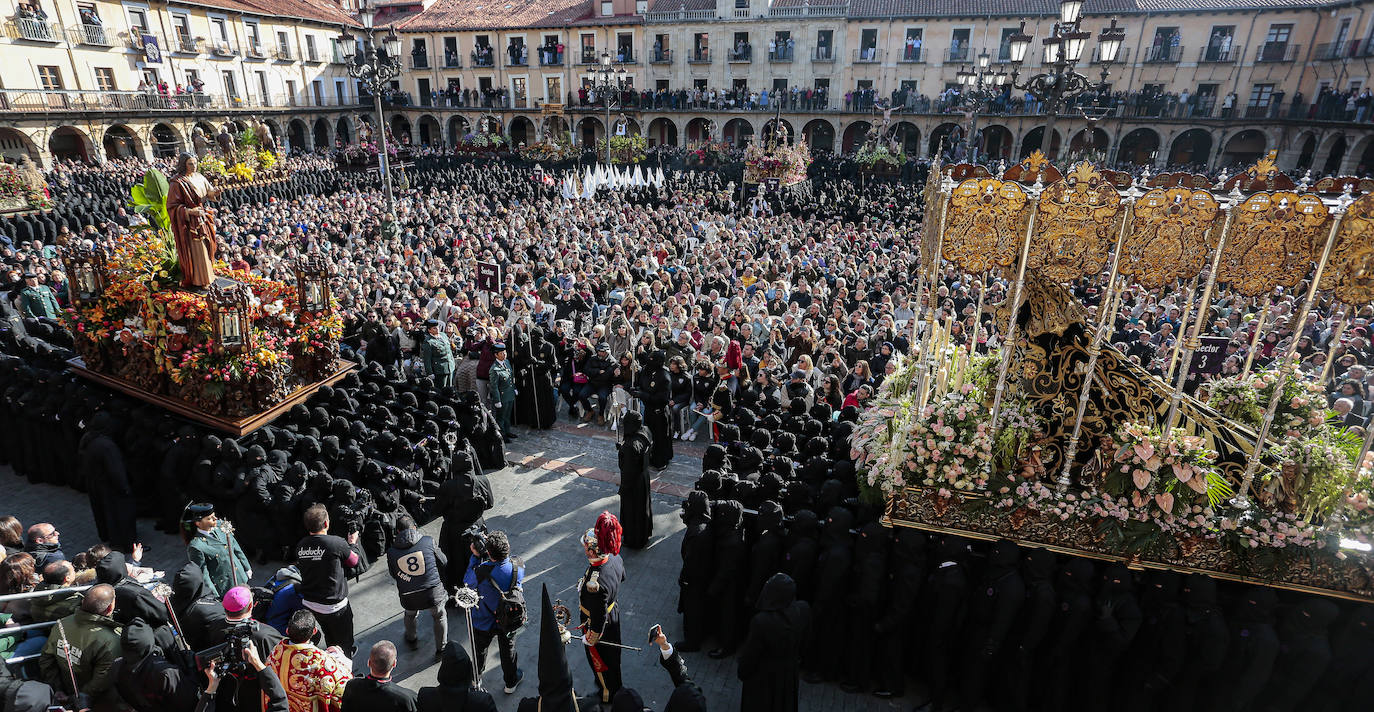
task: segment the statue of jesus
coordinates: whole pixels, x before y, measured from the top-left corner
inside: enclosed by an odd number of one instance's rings
[[[218,249],[213,215],[214,211],[205,205],[206,201],[218,198],[220,190],[211,185],[208,179],[197,170],[197,160],[194,155],[184,152],[178,158],[177,171],[170,183],[167,208],[182,276],[182,287],[193,289],[204,289],[214,281],[213,262]]]

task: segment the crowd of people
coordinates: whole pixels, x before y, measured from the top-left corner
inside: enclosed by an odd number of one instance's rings
[[[398,582],[408,642],[418,642],[418,617],[428,611],[442,680],[463,689],[475,678],[447,640],[445,603],[467,581],[493,606],[524,575],[505,538],[481,529],[494,499],[485,474],[505,467],[505,442],[564,418],[618,430],[625,547],[645,546],[652,532],[647,481],[673,458],[673,440],[709,441],[701,479],[684,504],[681,639],[663,655],[698,651],[737,657],[746,710],[795,709],[798,678],[839,681],[847,690],[902,696],[910,679],[937,708],[1095,706],[1129,688],[1136,710],[1165,699],[1226,707],[1241,698],[1206,681],[1250,679],[1247,692],[1274,709],[1289,709],[1320,681],[1322,709],[1347,709],[1345,695],[1370,673],[1365,610],[1190,577],[1148,576],[1039,552],[883,528],[876,510],[860,505],[847,439],[858,413],[913,340],[925,165],[913,163],[900,180],[851,180],[853,165],[818,160],[808,189],[751,197],[724,171],[683,171],[663,185],[603,192],[593,200],[567,200],[519,163],[427,150],[398,185],[394,236],[377,174],[337,171],[327,156],[293,156],[288,180],[227,191],[218,205],[219,252],[230,266],[290,282],[292,258],[310,252],[324,257],[345,322],[344,354],[364,367],[248,437],[219,437],[64,373],[72,342],[59,317],[67,290],[55,246],[76,238],[107,246],[143,219],[125,209],[125,197],[146,164],[60,165],[48,174],[56,211],[1,220],[0,455],[21,477],[87,490],[102,544],[71,568],[49,559],[60,535],[42,522],[7,542],[2,594],[76,583],[87,569],[96,583],[60,614],[103,652],[67,671],[46,638],[9,636],[26,656],[37,646],[35,680],[59,690],[72,673],[85,691],[109,651],[143,674],[173,678],[175,645],[165,640],[166,608],[139,584],[137,514],[188,538],[188,565],[174,575],[172,605],[184,629],[203,616],[260,620],[248,672],[220,690],[248,683],[297,710],[317,693],[348,707],[347,689],[388,696],[394,644],[373,646],[366,685],[344,678],[354,647],[347,575],[384,558]],[[1337,306],[1322,301],[1307,325],[1290,324],[1296,298],[1286,292],[1274,299],[1254,359],[1263,368],[1295,337],[1307,369],[1319,373],[1328,352],[1330,398],[1350,432],[1362,433],[1374,402],[1368,306],[1353,310],[1336,344]],[[1113,318],[1111,343],[1149,371],[1164,373],[1182,323],[1183,293],[1131,288]],[[992,308],[1010,292],[1005,279],[963,275],[951,266],[941,271],[932,304],[953,322],[952,344],[983,352],[999,345]],[[1230,338],[1227,372],[1238,370],[1256,327],[1259,302],[1219,288],[1204,334]],[[508,629],[494,614],[473,618],[481,668],[494,641],[508,692],[522,680]],[[298,569],[278,571],[261,601],[241,585],[267,560],[295,561]],[[502,267],[498,292],[477,290],[478,261]],[[1105,278],[1071,285],[1083,302],[1096,306]],[[331,671],[306,685],[281,674],[282,666]],[[1207,659],[1195,665],[1162,665],[1181,645]],[[594,567],[620,547],[584,541]],[[442,516],[440,540],[427,541],[414,526]],[[406,561],[443,573],[406,581]],[[621,683],[608,678],[597,686],[608,703]],[[216,522],[225,515],[240,525],[231,537]]]

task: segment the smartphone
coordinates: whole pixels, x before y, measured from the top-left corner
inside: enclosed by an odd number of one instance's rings
[[[649,629],[648,640],[650,644],[654,644],[656,640],[662,632],[660,624],[656,624]]]

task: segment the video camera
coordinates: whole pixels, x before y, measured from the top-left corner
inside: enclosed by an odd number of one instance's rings
[[[231,625],[225,632],[225,641],[195,654],[196,667],[203,672],[212,668],[221,676],[228,675],[241,676],[247,672],[248,665],[243,656],[243,651],[252,644],[252,621],[243,621]]]

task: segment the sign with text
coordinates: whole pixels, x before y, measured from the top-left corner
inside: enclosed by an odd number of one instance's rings
[[[488,292],[499,292],[501,279],[500,266],[494,262],[484,262],[480,261],[476,263],[476,283],[479,289]]]
[[[1201,337],[1199,348],[1195,352],[1189,369],[1191,377],[1218,375],[1227,356],[1226,349],[1227,345],[1230,341],[1230,337],[1215,336]]]

